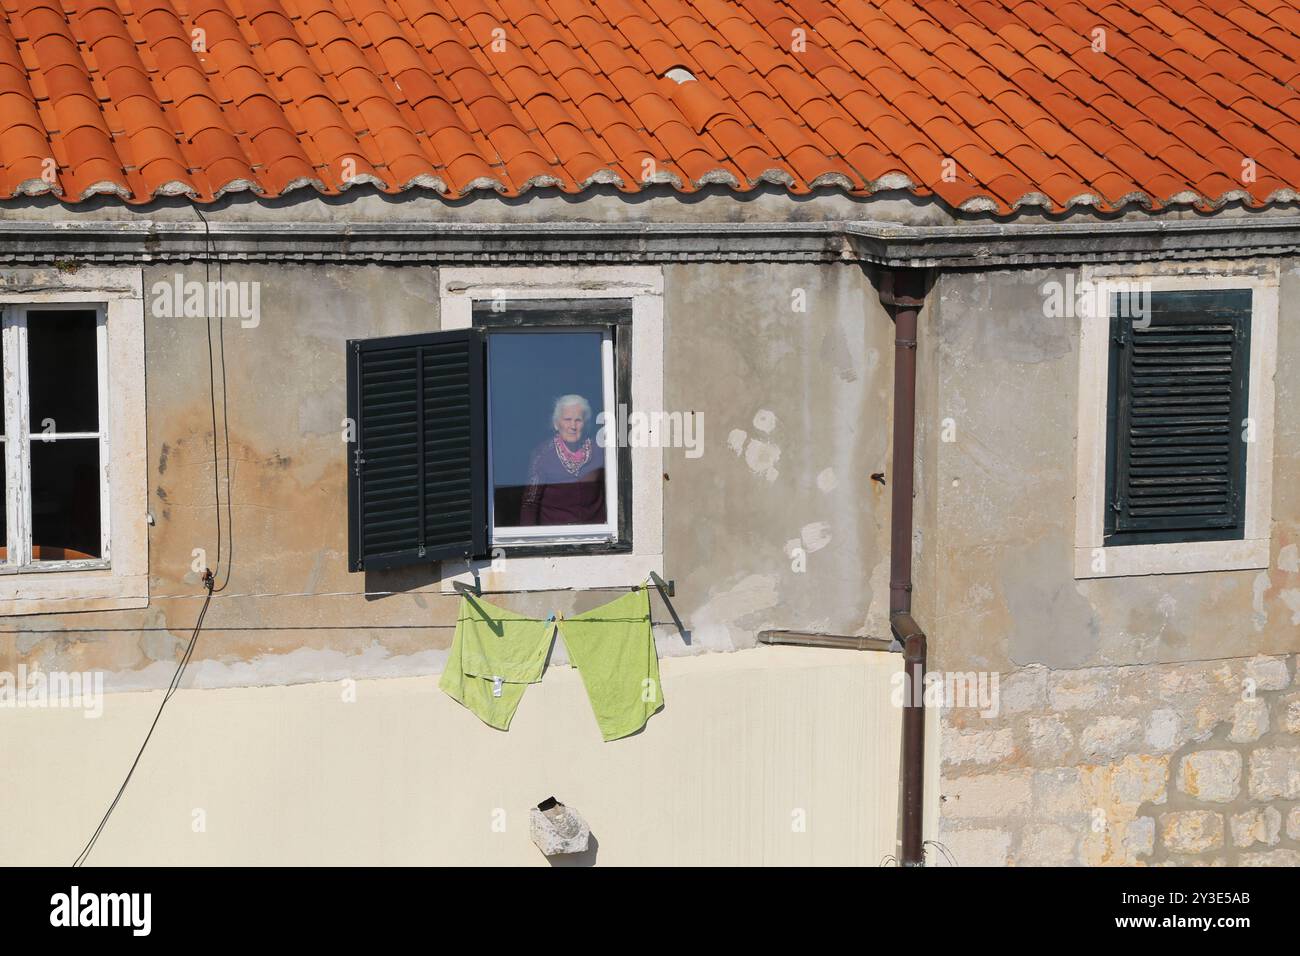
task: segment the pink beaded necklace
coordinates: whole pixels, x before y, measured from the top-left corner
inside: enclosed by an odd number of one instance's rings
[[[579,451],[570,451],[558,432],[554,438],[554,443],[557,454],[563,466],[567,472],[576,477],[584,465],[589,461],[591,454],[591,437],[586,438]]]

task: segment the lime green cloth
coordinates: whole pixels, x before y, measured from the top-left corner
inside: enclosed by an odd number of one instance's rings
[[[489,725],[507,731],[528,683],[539,682],[553,635],[552,624],[506,611],[481,599],[463,596],[450,655],[439,685],[443,690]]]
[[[609,741],[630,735],[643,728],[649,718],[663,706],[657,655],[652,631],[648,592],[643,588],[585,613],[560,620],[559,627],[572,664],[578,668],[604,740]]]
[[[658,663],[652,629],[648,593],[644,587],[604,605],[557,623],[572,663],[579,671],[605,742],[636,733],[662,705]],[[555,632],[553,623],[525,617],[465,594],[462,598],[450,656],[438,686],[493,728],[507,731],[528,684],[540,681]]]

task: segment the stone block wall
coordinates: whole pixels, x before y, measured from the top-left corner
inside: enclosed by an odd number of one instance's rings
[[[1037,664],[999,676],[997,714],[985,716],[976,708],[947,708],[942,715],[940,838],[960,865],[1300,865],[1300,686],[1296,682],[1295,655],[1053,671]]]

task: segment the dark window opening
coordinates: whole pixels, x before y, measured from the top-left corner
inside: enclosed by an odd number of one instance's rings
[[[104,383],[101,379],[103,336],[101,313],[96,308],[23,308],[6,309],[3,364],[12,376],[4,392],[4,447],[3,483],[6,504],[0,517],[0,560],[11,566],[47,562],[98,561],[105,557],[103,500],[106,475],[103,469],[101,403]]]
[[[84,560],[102,557],[98,439],[67,439],[49,442],[34,437],[31,443],[31,503],[32,559],[38,561]]]
[[[31,433],[95,433],[99,431],[97,317],[94,310],[32,310],[28,312],[27,336],[29,418]]]

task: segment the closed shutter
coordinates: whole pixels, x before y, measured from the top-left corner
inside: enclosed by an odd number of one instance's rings
[[[1152,293],[1149,298],[1150,315],[1135,317],[1134,300],[1118,295],[1112,311],[1108,427],[1106,544],[1111,545],[1237,539],[1244,537],[1245,459],[1245,422],[1248,412],[1251,291],[1245,290]]]
[[[348,342],[348,414],[355,427],[354,441],[349,447],[349,565],[351,571],[374,570],[445,559],[479,557],[486,552],[486,503],[482,337],[474,329]]]

